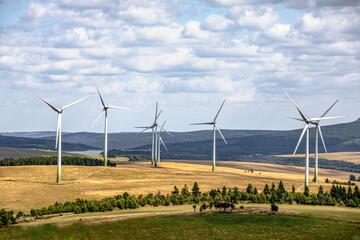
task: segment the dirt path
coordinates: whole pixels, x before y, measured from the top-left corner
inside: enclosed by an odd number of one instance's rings
[[[73,183],[75,183],[85,179],[93,176],[98,173],[107,169],[108,168],[103,167],[105,168],[103,168],[92,173],[88,175],[74,181]]]

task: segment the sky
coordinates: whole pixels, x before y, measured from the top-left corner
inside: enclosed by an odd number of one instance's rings
[[[157,100],[162,111],[159,122],[166,120],[166,129],[172,131],[187,131],[208,129],[202,126],[190,126],[189,123],[212,121],[223,100],[227,100],[217,120],[221,129],[262,129],[285,130],[303,127],[303,123],[287,118],[300,116],[284,93],[288,92],[307,117],[318,117],[339,98],[339,101],[327,116],[346,116],[340,119],[323,121],[323,125],[354,121],[360,117],[360,0],[200,0],[196,1],[180,0],[76,0],[43,1],[39,0],[0,0],[0,132],[27,131],[55,131],[57,117],[55,112],[28,91],[33,91],[57,107],[64,106],[90,94],[95,94],[84,101],[65,110],[63,116],[63,132],[87,131],[102,109],[95,87],[96,84],[107,104],[130,108],[130,110],[109,109],[109,132],[129,132],[138,131],[133,127],[152,125]],[[104,118],[94,126],[93,131],[102,132],[104,128]]]

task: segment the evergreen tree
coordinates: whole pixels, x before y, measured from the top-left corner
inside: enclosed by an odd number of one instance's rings
[[[272,183],[271,190],[269,191],[274,192],[275,190],[275,185],[276,184]]]
[[[285,188],[284,187],[283,182],[280,180],[278,187],[278,192],[281,194],[286,192]]]
[[[254,193],[255,195],[258,194],[258,191],[256,187],[254,189]]]
[[[263,192],[265,194],[270,194],[270,190],[268,184],[265,184],[265,186]]]
[[[305,196],[308,197],[310,195],[309,188],[308,186],[305,186],[304,193]]]
[[[320,185],[318,192],[318,195],[323,194],[324,194],[323,189],[324,188]]]
[[[295,193],[295,187],[296,186],[292,185],[292,193]]]
[[[252,184],[249,183],[246,190],[247,193],[253,193],[253,189]]]
[[[355,174],[354,176],[353,174],[349,176],[349,180],[351,181],[355,181],[356,179]]]
[[[192,191],[193,196],[197,197],[202,193],[199,191],[199,187],[196,181],[193,186]]]
[[[179,194],[179,190],[176,185],[175,187],[174,185],[174,191],[172,191],[172,194],[174,194],[178,195]]]
[[[227,194],[227,190],[225,186],[224,185],[221,193],[224,198]]]
[[[190,193],[186,184],[185,184],[181,191],[181,195],[187,198],[188,197],[190,196]]]

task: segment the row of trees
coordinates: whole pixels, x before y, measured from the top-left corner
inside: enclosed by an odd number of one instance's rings
[[[51,214],[56,214],[68,212],[78,213],[111,211],[115,208],[122,209],[132,209],[147,205],[154,206],[162,206],[192,204],[200,204],[200,210],[204,211],[208,208],[224,209],[225,212],[227,208],[235,209],[235,204],[248,202],[255,203],[272,203],[272,209],[276,207],[275,203],[290,203],[320,205],[342,205],[352,207],[360,207],[360,194],[358,186],[346,188],[338,185],[333,185],[330,192],[324,192],[322,186],[319,187],[318,193],[310,193],[307,186],[303,192],[295,192],[294,185],[289,193],[281,180],[277,186],[273,183],[270,187],[267,183],[262,190],[259,190],[251,184],[248,185],[245,191],[240,191],[237,187],[231,188],[214,189],[202,193],[196,181],[191,189],[185,184],[181,189],[174,185],[173,191],[169,194],[163,195],[159,192],[156,194],[150,193],[146,195],[133,196],[127,193],[122,194],[100,200],[93,200],[77,199],[73,202],[69,201],[64,203],[56,203],[46,208],[36,209],[31,209],[30,214],[25,214],[19,211],[16,218],[29,216],[38,217]],[[10,220],[2,222],[6,225],[12,222],[13,211],[7,212],[3,210],[2,211]]]
[[[35,157],[25,158],[0,160],[0,166],[11,166],[32,165],[57,165],[57,158],[58,157],[55,156],[51,157]],[[103,160],[88,158],[72,156],[63,156],[62,159],[62,165],[71,165],[92,166],[104,166],[104,162]],[[108,166],[111,166],[116,167],[116,163],[108,160]]]

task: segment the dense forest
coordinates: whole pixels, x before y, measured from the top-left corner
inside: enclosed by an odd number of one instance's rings
[[[161,206],[193,204],[194,212],[199,204],[199,211],[204,212],[208,209],[214,208],[225,211],[228,209],[235,210],[235,204],[243,203],[265,203],[272,204],[271,209],[275,211],[279,210],[276,204],[290,204],[327,205],[342,205],[350,207],[358,207],[360,204],[360,194],[358,186],[345,188],[337,185],[332,185],[330,192],[324,192],[322,186],[319,187],[318,193],[310,193],[307,186],[303,192],[295,192],[294,185],[291,190],[287,192],[281,180],[276,188],[274,182],[270,187],[267,183],[262,190],[258,189],[249,183],[245,191],[239,191],[238,187],[232,188],[213,189],[207,192],[201,192],[199,186],[196,181],[191,189],[185,184],[181,191],[175,185],[171,194],[163,195],[159,192],[156,194],[151,193],[137,196],[126,193],[112,197],[105,198],[101,200],[94,200],[76,199],[76,201],[61,203],[56,202],[54,205],[37,209],[31,209],[30,214],[19,212],[14,218],[14,211],[5,211],[3,208],[0,212],[0,219],[4,225],[16,224],[18,220],[22,220],[27,217],[41,218],[47,215],[69,212],[78,213],[111,211],[115,208],[122,209],[132,209],[148,205],[156,207]]]
[[[57,157],[55,156],[53,157],[32,157],[28,158],[10,159],[6,159],[0,160],[0,166],[11,166],[32,165],[57,165]],[[77,157],[63,156],[62,159],[61,164],[64,165],[71,165],[92,166],[104,166],[104,162],[103,160],[88,158],[81,157]],[[112,161],[108,160],[108,166],[111,166],[116,167],[116,163]]]

